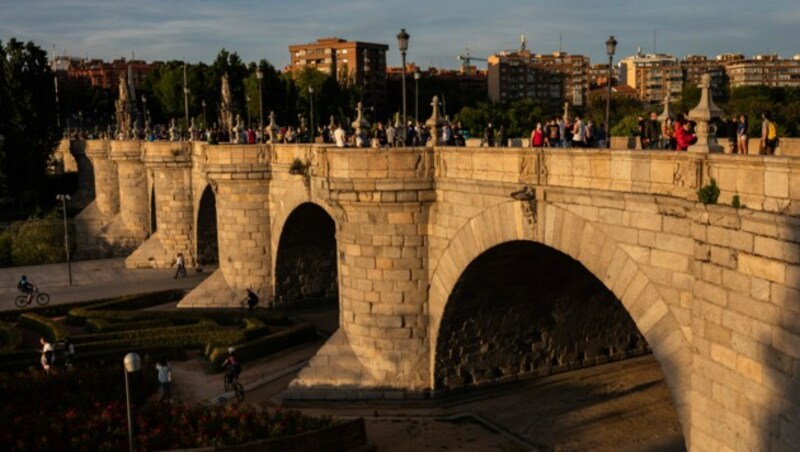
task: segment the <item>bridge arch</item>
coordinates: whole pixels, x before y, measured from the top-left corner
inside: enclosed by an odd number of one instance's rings
[[[506,202],[488,208],[469,220],[449,241],[432,273],[429,294],[430,381],[433,386],[436,381],[437,347],[448,302],[462,275],[474,261],[487,251],[505,243],[518,241],[537,242],[577,261],[615,295],[646,340],[661,368],[671,393],[673,402],[687,439],[690,428],[689,410],[690,376],[692,355],[689,343],[680,326],[656,288],[634,260],[609,236],[597,226],[573,213],[553,205],[540,206],[536,223],[530,221],[530,212],[524,212],[522,202]]]
[[[273,230],[280,231],[273,236],[275,255],[273,260],[274,290],[274,299],[277,304],[291,305],[312,300],[317,301],[338,303],[338,290],[339,284],[336,233],[336,224],[332,216],[321,206],[313,202],[305,201],[294,206],[285,217],[279,217],[280,227]]]
[[[219,260],[218,234],[217,221],[216,196],[210,184],[204,188],[196,209],[197,214],[195,226],[196,242],[196,256],[200,265],[213,265],[218,264]]]

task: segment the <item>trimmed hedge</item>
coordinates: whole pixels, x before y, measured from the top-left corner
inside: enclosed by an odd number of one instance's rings
[[[18,320],[18,324],[25,327],[33,330],[45,337],[48,340],[52,342],[62,341],[69,336],[69,332],[65,326],[51,318],[45,317],[41,315],[30,312],[21,315]]]
[[[280,332],[252,340],[244,343],[236,344],[236,351],[237,357],[240,361],[244,362],[267,356],[271,354],[302,343],[312,340],[316,337],[316,328],[310,324],[300,324]],[[222,370],[221,366],[227,355],[227,346],[217,346],[206,348],[206,356],[210,363],[210,370],[215,373]]]
[[[84,330],[88,333],[104,333],[137,330],[142,330],[158,328],[166,328],[174,325],[169,319],[152,319],[135,322],[113,323],[105,319],[97,318],[88,318],[86,322]]]
[[[185,294],[186,290],[170,290],[155,293],[126,296],[103,300],[75,307],[69,309],[67,321],[71,324],[78,325],[83,325],[88,318],[102,318],[108,320],[116,320],[125,321],[150,319],[154,317],[164,317],[160,314],[170,311],[126,311],[144,309],[180,300]],[[129,316],[125,314],[134,314]]]
[[[108,303],[125,302],[131,299],[149,299],[156,296],[161,301],[155,304],[166,303],[178,300],[186,294],[186,290],[168,290],[135,295],[126,295],[121,297],[107,298],[101,298],[96,300],[82,301],[52,305],[31,307],[14,311],[6,311],[0,312],[0,321],[10,323],[14,323],[23,314],[30,312],[47,317],[62,317],[67,315],[72,309],[90,306],[95,306]],[[164,301],[162,297],[167,297],[168,295],[175,298]],[[78,324],[83,326],[83,323]]]
[[[22,343],[22,335],[21,331],[12,325],[0,321],[0,352],[4,352],[14,350]]]

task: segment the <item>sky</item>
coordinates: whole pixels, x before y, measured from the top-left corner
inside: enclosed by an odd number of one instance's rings
[[[388,63],[391,67],[401,63],[395,35],[403,28],[411,35],[407,60],[421,66],[458,67],[457,56],[469,48],[472,55],[483,57],[503,50],[519,48],[520,34],[526,35],[529,49],[536,53],[564,52],[589,55],[594,63],[607,62],[604,43],[610,34],[619,42],[615,59],[634,54],[640,46],[645,53],[655,50],[681,57],[690,54],[714,55],[734,52],[748,55],[778,53],[787,58],[800,54],[800,0],[424,0],[124,0],[0,0],[0,39],[32,40],[50,53],[105,59],[132,56],[149,61],[179,60],[210,63],[222,47],[238,53],[245,62],[265,58],[279,69],[290,63],[288,45],[312,42],[321,37],[337,36],[345,39],[389,44]]]

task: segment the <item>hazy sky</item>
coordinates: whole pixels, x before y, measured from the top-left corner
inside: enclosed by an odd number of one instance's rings
[[[411,36],[408,59],[422,66],[457,67],[456,56],[468,47],[474,56],[483,56],[500,50],[518,48],[520,34],[526,34],[529,48],[538,53],[558,51],[560,35],[564,51],[591,55],[593,62],[606,61],[604,41],[613,34],[619,42],[617,58],[635,53],[637,47],[652,53],[655,30],[658,51],[677,55],[740,52],[750,55],[769,52],[789,57],[800,54],[800,1],[796,0],[439,0],[416,1],[384,0],[126,0],[0,0],[0,39],[32,40],[51,53],[54,44],[57,53],[108,59],[132,55],[147,60],[184,59],[191,62],[210,62],[222,47],[235,51],[246,61],[266,58],[279,69],[289,63],[288,45],[315,41],[317,37],[335,36],[390,45],[388,65],[398,65],[400,59],[395,36],[403,26]]]

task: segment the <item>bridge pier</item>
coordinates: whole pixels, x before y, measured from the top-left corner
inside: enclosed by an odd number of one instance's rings
[[[119,203],[119,216],[117,220],[124,231],[128,241],[136,246],[140,245],[149,234],[149,216],[146,175],[144,165],[141,159],[141,141],[111,141],[109,157],[116,164],[118,171]]]
[[[347,221],[342,223],[337,234],[340,276],[340,329],[322,349],[292,384],[285,396],[289,398],[330,398],[423,397],[429,390],[428,318],[425,307],[428,286],[427,261],[427,235],[428,211],[435,196],[432,179],[432,153],[398,151],[388,153],[355,151],[349,167],[330,173],[330,198],[333,204],[338,205]],[[335,161],[344,156],[332,156],[331,168],[337,168]],[[367,173],[374,175],[370,180],[358,179]]]
[[[186,266],[193,266],[195,262],[193,239],[193,212],[192,199],[190,142],[166,142],[149,142],[143,144],[143,160],[145,167],[151,173],[152,185],[150,209],[155,207],[155,211],[151,213],[151,222],[154,214],[156,229],[151,235],[126,261],[127,267],[144,268],[168,268],[174,265],[177,253],[183,253]]]
[[[71,159],[61,150],[63,168],[65,172],[77,170],[78,184],[78,189],[72,198],[73,205],[78,205],[83,206],[91,202],[95,197],[95,189],[94,172],[92,169],[93,163],[87,155],[88,141],[80,140],[70,140],[68,143],[68,153],[71,155]]]
[[[77,258],[87,258],[104,257],[114,254],[115,249],[126,249],[132,250],[134,244],[126,243],[127,232],[122,228],[113,226],[119,214],[120,206],[118,171],[116,163],[109,158],[111,143],[107,140],[86,140],[82,150],[88,162],[79,163],[79,171],[91,172],[91,176],[79,176],[80,180],[86,181],[91,180],[94,185],[92,189],[95,198],[72,220],[76,226],[77,238]],[[80,162],[83,160],[76,157],[76,161]]]
[[[207,174],[216,197],[219,255],[219,269],[179,303],[179,307],[222,307],[237,306],[245,297],[247,288],[253,290],[265,302],[272,294],[269,192],[270,170],[263,147],[231,145],[217,148],[207,154],[206,163]]]

